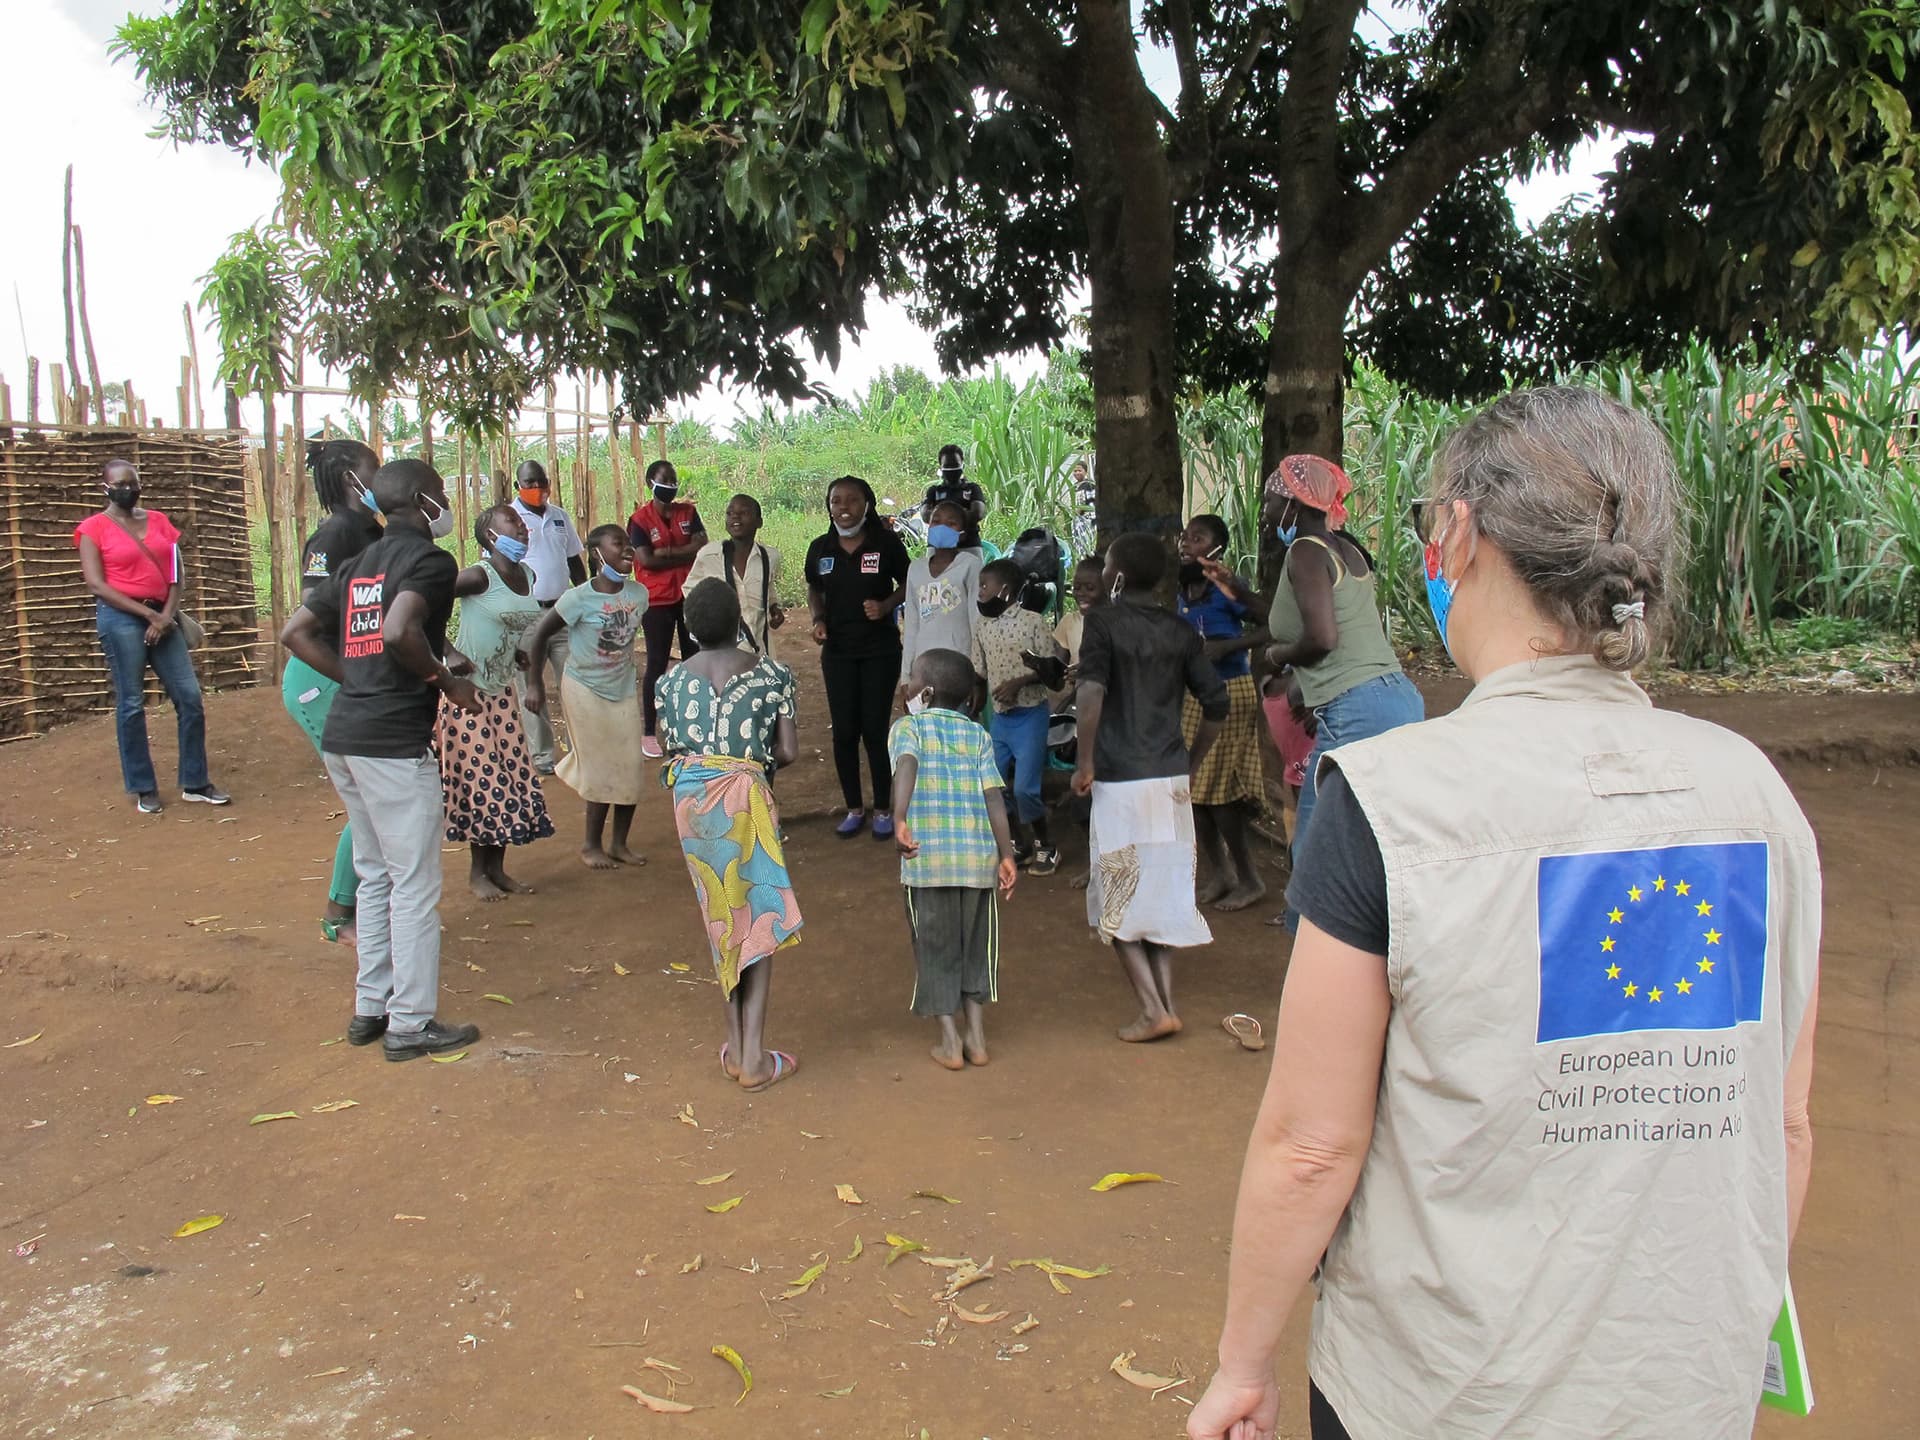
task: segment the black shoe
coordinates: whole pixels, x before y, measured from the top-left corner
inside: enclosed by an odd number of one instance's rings
[[[350,1021],[346,1034],[348,1043],[355,1046],[364,1046],[382,1038],[388,1030],[388,1016],[364,1016],[356,1014]]]
[[[157,791],[140,792],[136,799],[137,810],[143,814],[155,815],[163,812],[164,808],[161,798]]]
[[[383,1042],[386,1060],[397,1062],[432,1054],[459,1049],[476,1041],[480,1033],[477,1026],[470,1024],[454,1026],[445,1025],[434,1018],[417,1032],[396,1032],[388,1029]]]
[[[205,803],[216,806],[225,806],[231,803],[231,798],[228,794],[211,784],[183,791],[183,800],[190,802]]]
[[[1017,867],[1025,869],[1033,862],[1035,854],[1035,847],[1015,842],[1013,856]]]
[[[1059,854],[1056,848],[1036,847],[1030,863],[1030,874],[1037,877],[1044,877],[1054,875],[1059,867]]]

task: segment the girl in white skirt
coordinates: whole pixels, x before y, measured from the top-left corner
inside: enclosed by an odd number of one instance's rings
[[[1079,668],[1076,794],[1092,797],[1088,922],[1113,946],[1141,1008],[1137,1019],[1117,1033],[1124,1042],[1155,1041],[1182,1029],[1172,995],[1172,950],[1210,943],[1212,936],[1195,900],[1196,852],[1190,781],[1228,714],[1228,696],[1197,632],[1154,601],[1154,591],[1167,570],[1167,549],[1150,534],[1120,536],[1108,550],[1103,578],[1112,603],[1085,611]],[[1188,693],[1199,703],[1202,718],[1190,751],[1182,738],[1182,705]]]
[[[588,549],[598,568],[589,580],[564,594],[531,632],[527,642],[530,666],[525,703],[532,710],[544,709],[545,656],[552,637],[564,626],[568,632],[568,655],[562,678],[563,707],[567,716],[571,748],[554,773],[586,802],[585,835],[581,853],[584,864],[599,871],[646,862],[627,845],[631,824],[645,787],[645,767],[641,749],[643,727],[633,646],[648,602],[647,591],[632,579],[634,555],[623,526],[602,525],[588,534]],[[611,836],[602,844],[611,810]]]

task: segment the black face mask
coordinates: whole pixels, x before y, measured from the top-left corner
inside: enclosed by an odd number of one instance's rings
[[[140,487],[136,484],[123,484],[107,487],[106,495],[113,504],[130,511],[137,507],[141,492]]]
[[[1206,579],[1206,573],[1203,566],[1198,561],[1183,561],[1179,568],[1177,581],[1183,590],[1198,585]]]
[[[997,618],[1009,608],[1011,601],[1009,597],[1001,596],[990,600],[982,599],[977,601],[977,608],[980,614],[989,619]]]

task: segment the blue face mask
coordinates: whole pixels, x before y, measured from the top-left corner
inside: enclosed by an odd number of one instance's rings
[[[617,585],[622,585],[631,578],[625,573],[611,565],[603,562],[600,568],[601,577],[611,583]]]
[[[370,487],[368,486],[360,489],[357,493],[361,502],[370,513],[376,517],[382,517],[382,513]]]
[[[1289,546],[1295,541],[1298,531],[1297,523],[1292,525],[1282,526],[1276,526],[1274,532],[1278,540],[1284,545]]]
[[[934,549],[953,549],[958,548],[961,538],[959,530],[949,525],[935,523],[928,528],[928,544]]]
[[[1448,633],[1448,622],[1456,587],[1455,582],[1446,578],[1442,572],[1443,561],[1439,544],[1436,540],[1428,545],[1425,552],[1425,577],[1428,602],[1436,624],[1437,631],[1451,659],[1452,653]]]
[[[528,546],[526,542],[510,535],[492,535],[494,552],[513,564],[524,561],[528,551]]]

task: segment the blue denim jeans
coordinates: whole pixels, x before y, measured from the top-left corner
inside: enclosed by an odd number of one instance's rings
[[[995,762],[1011,791],[1009,814],[1023,824],[1029,824],[1046,814],[1041,782],[1046,769],[1048,727],[1051,717],[1048,706],[1042,704],[1017,709],[993,711],[991,733]]]
[[[1385,733],[1400,726],[1424,720],[1424,698],[1403,672],[1394,671],[1351,688],[1315,710],[1318,727],[1314,746],[1307,761],[1305,780],[1299,797],[1292,853],[1294,866],[1297,870],[1309,838],[1310,824],[1316,800],[1317,777],[1321,756],[1334,749]],[[1285,919],[1290,934],[1297,928],[1297,915],[1289,908]]]
[[[149,748],[144,703],[144,671],[150,664],[175,707],[178,733],[178,778],[182,791],[202,788],[210,783],[205,749],[205,719],[201,693],[188,647],[177,625],[158,643],[149,647],[145,641],[146,622],[96,600],[96,626],[115,690],[117,738],[125,788],[134,795],[159,790]]]

